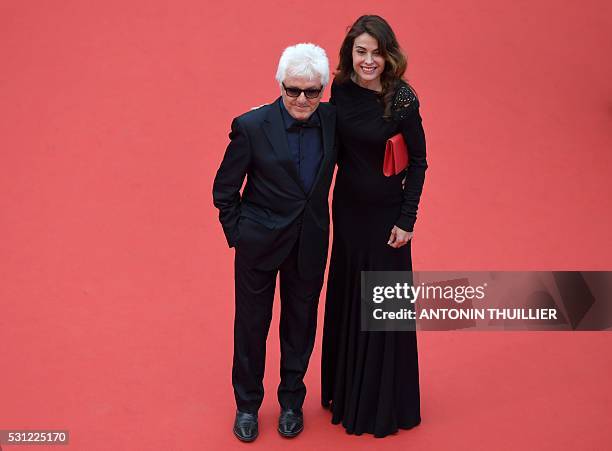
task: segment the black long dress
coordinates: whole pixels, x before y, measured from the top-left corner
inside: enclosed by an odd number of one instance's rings
[[[389,121],[383,119],[384,110],[377,92],[364,88],[349,80],[344,84],[333,83],[331,101],[337,108],[337,132],[340,140],[338,167],[332,205],[333,241],[326,300],[322,360],[322,402],[332,410],[332,424],[342,423],[349,434],[370,433],[379,438],[417,425],[421,422],[417,343],[416,332],[374,332],[360,331],[360,272],[371,270],[412,271],[411,242],[396,250],[387,244],[393,225],[409,232],[413,230],[427,166],[425,143],[418,101],[412,90],[403,83],[397,88],[393,104],[393,118]],[[401,131],[409,149],[410,165],[405,173],[391,177],[384,177],[382,170],[386,140]]]

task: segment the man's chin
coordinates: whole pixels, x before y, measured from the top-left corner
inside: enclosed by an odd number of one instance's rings
[[[297,120],[301,120],[304,121],[309,119],[313,112],[312,110],[305,110],[303,111],[296,111],[294,116]]]

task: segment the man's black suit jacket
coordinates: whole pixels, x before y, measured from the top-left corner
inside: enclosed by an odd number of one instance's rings
[[[231,126],[230,141],[214,181],[213,192],[214,205],[220,210],[219,218],[229,245],[252,267],[264,270],[276,269],[288,255],[298,239],[298,269],[305,279],[323,275],[327,256],[329,237],[329,218],[328,195],[337,156],[335,133],[335,107],[327,103],[320,103],[317,110],[321,121],[323,158],[311,192],[306,192],[300,179],[297,168],[291,157],[280,107],[281,96],[275,102],[248,112],[234,119]],[[239,193],[246,175],[247,179],[242,195]]]

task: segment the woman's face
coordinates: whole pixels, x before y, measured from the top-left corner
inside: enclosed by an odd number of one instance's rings
[[[385,63],[385,59],[379,52],[377,39],[367,33],[364,33],[355,38],[353,45],[352,54],[353,69],[356,74],[363,82],[370,83],[379,79],[384,69]]]

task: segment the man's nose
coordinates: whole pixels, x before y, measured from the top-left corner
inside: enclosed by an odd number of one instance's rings
[[[306,101],[307,99],[305,95],[305,93],[303,90],[298,97],[298,100],[304,102],[302,101]]]

